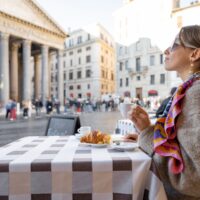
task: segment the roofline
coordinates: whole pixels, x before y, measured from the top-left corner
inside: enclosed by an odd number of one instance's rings
[[[0,11],[0,16],[1,14],[3,15],[14,19],[15,20],[22,22],[25,24],[28,24],[32,26],[45,31],[50,33],[54,35],[56,35],[60,37],[64,37],[65,38],[69,36],[63,33],[64,34],[60,34],[45,28],[41,26],[39,26],[23,19],[15,17],[15,16],[9,14],[2,11]]]
[[[172,14],[173,14],[180,11],[188,9],[193,7],[197,7],[200,6],[200,2],[192,4],[191,4],[185,7],[176,8],[172,10]]]
[[[50,20],[50,21],[55,27],[56,25],[56,29],[57,27],[67,38],[69,36],[68,33],[66,33],[62,27],[49,15],[47,11],[46,12],[44,8],[42,8],[42,6],[36,1],[38,0],[30,0],[28,1],[32,2],[35,7],[40,10],[42,14],[44,14],[45,17],[49,20]]]

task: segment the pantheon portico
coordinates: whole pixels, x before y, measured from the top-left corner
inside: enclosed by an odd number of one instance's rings
[[[34,0],[0,0],[0,102],[4,104],[11,98],[21,102],[23,100],[30,100],[34,98],[42,97],[43,103],[50,94],[50,68],[51,54],[57,52],[58,60],[58,89],[59,87],[58,96],[60,102],[63,102],[63,72],[62,51],[64,48],[64,42],[67,35],[40,7]],[[33,78],[31,74],[32,69],[33,71]],[[33,69],[31,67],[31,63],[33,63]],[[34,97],[31,92],[32,90],[34,94]]]

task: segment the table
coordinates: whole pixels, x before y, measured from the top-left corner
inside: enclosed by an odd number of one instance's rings
[[[107,148],[98,148],[83,146],[80,143],[74,136],[59,136],[39,137],[36,136],[32,137],[26,137],[9,144],[0,148],[0,200],[77,200],[147,200],[163,200],[167,199],[162,183],[151,166],[151,158],[139,149],[132,151],[121,152]]]

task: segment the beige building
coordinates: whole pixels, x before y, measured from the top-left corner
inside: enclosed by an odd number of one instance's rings
[[[41,97],[44,103],[46,97],[50,96],[50,82],[49,78],[50,74],[49,63],[51,59],[51,53],[55,51],[58,55],[58,66],[59,74],[63,74],[62,57],[62,51],[64,48],[64,42],[67,35],[50,16],[49,17],[34,0],[0,0],[0,102],[3,103],[7,102],[10,97],[18,101],[29,100],[33,98]],[[63,80],[61,75],[58,80],[59,86],[59,99],[63,101]],[[34,85],[34,88],[30,87]],[[33,65],[30,63],[33,62]]]
[[[66,43],[66,47],[63,58],[64,72],[63,76],[64,80],[64,91],[65,97],[81,98],[85,98],[89,97],[94,98],[100,98],[104,94],[110,94],[115,93],[116,89],[115,80],[116,82],[115,73],[116,75],[115,68],[116,63],[115,49],[115,45],[114,41],[112,37],[101,25],[97,24],[93,24],[78,30],[77,30],[70,33],[70,37],[67,38]],[[55,60],[52,63],[52,73],[51,77],[52,85],[51,92],[52,96],[56,97],[58,90],[57,78],[59,77],[57,70],[57,59],[54,55]]]

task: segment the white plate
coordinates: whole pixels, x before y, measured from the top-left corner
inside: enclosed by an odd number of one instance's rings
[[[99,144],[85,143],[79,143],[83,146],[88,146],[100,148],[106,147],[109,145],[107,144]]]
[[[123,143],[118,144],[120,145],[114,144],[111,145],[111,149],[119,150],[120,152],[120,150],[129,151],[133,150],[138,147],[138,144],[137,143],[125,142],[121,142]]]

